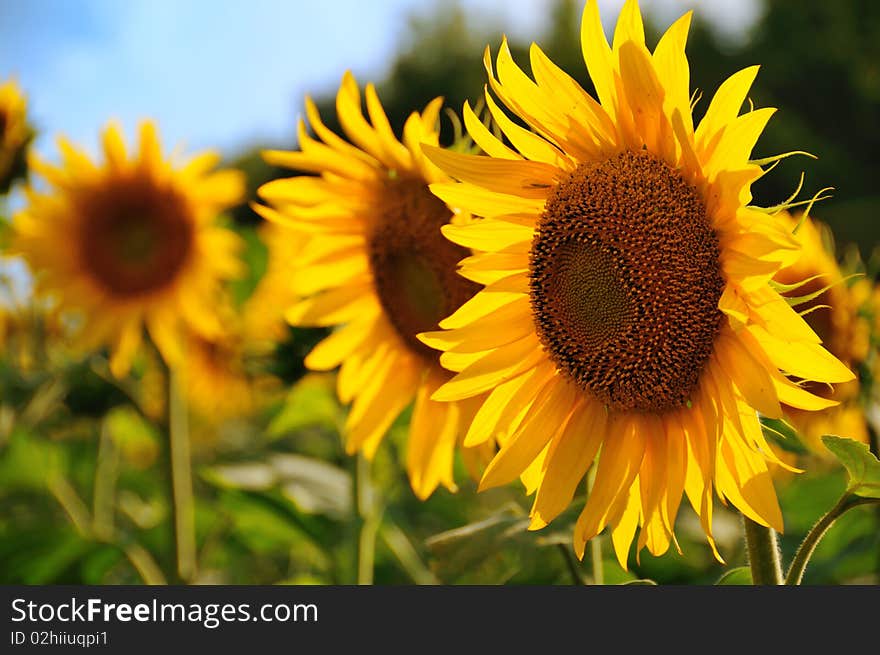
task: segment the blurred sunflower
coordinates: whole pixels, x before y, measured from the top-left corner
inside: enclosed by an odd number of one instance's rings
[[[263,339],[267,341],[280,342],[286,337],[287,329],[284,317],[285,310],[299,299],[289,281],[296,273],[297,257],[302,246],[302,240],[291,237],[290,230],[278,224],[270,222],[261,224],[259,228],[259,235],[268,252],[266,269],[246,302],[246,306],[241,313],[245,331],[255,339]]]
[[[819,337],[768,283],[778,269],[793,262],[798,246],[782,222],[749,206],[751,185],[764,171],[748,157],[774,109],[739,112],[758,69],[751,66],[723,82],[696,130],[692,121],[688,62],[684,51],[691,13],[676,21],[649,53],[637,2],[625,3],[609,48],[596,1],[585,7],[582,26],[583,56],[599,97],[598,103],[532,44],[530,79],[514,62],[505,40],[497,57],[497,80],[487,49],[485,59],[491,89],[533,132],[512,121],[486,91],[486,104],[511,146],[492,136],[466,104],[463,115],[472,138],[490,157],[468,156],[425,146],[430,159],[458,182],[433,184],[430,189],[449,204],[486,218],[442,231],[453,242],[480,252],[462,261],[462,274],[487,286],[421,341],[444,351],[439,361],[458,374],[436,392],[434,399],[458,402],[488,393],[463,444],[470,447],[497,438],[502,446],[482,476],[481,489],[505,484],[521,476],[529,493],[537,491],[531,513],[533,530],[545,526],[570,503],[581,480],[597,459],[593,485],[573,532],[576,551],[582,557],[586,542],[610,525],[615,550],[623,567],[638,526],[638,548],[662,555],[674,540],[673,528],[683,492],[689,497],[712,547],[713,491],[758,523],[781,530],[783,522],[767,463],[775,459],[762,433],[757,414],[782,417],[780,402],[803,409],[821,409],[833,404],[789,380],[784,373],[821,382],[849,382],[853,373],[821,347]]]
[[[0,193],[6,193],[15,179],[24,177],[26,169],[25,162],[25,153],[32,136],[32,132],[26,121],[26,99],[17,85],[12,79],[0,85]]]
[[[825,224],[808,218],[800,226],[795,237],[802,247],[797,261],[775,273],[773,280],[821,339],[826,348],[855,373],[869,355],[871,326],[863,310],[871,301],[873,285],[866,277],[846,278],[836,258],[832,232]],[[809,412],[784,406],[786,416],[813,452],[827,452],[821,441],[821,435],[836,434],[867,442],[868,434],[864,409],[859,402],[860,386],[858,379],[833,387],[808,382],[805,387],[817,395],[838,401],[840,404],[820,412]],[[801,217],[783,213],[782,217],[792,231],[798,224]]]
[[[186,342],[183,367],[185,390],[191,407],[206,420],[213,422],[249,414],[257,408],[259,401],[278,382],[273,377],[249,365],[259,353],[259,344],[252,344],[242,327],[243,320],[230,311],[224,332],[211,338],[195,333],[190,334]]]
[[[55,304],[41,299],[31,299],[23,301],[14,296],[2,298],[0,312],[0,347],[4,355],[17,369],[26,374],[32,373],[47,365],[68,359],[71,355],[68,337],[71,331],[71,326],[67,324]]]
[[[231,170],[211,172],[220,159],[215,153],[202,153],[179,167],[163,158],[154,123],[144,122],[140,129],[139,154],[129,159],[119,127],[111,123],[103,133],[104,166],[95,163],[63,138],[58,141],[63,163],[57,167],[32,157],[31,168],[42,175],[51,187],[45,192],[27,189],[28,204],[14,219],[13,253],[23,255],[35,273],[37,293],[58,297],[61,309],[81,312],[84,319],[82,338],[88,348],[108,344],[112,347],[111,368],[115,376],[125,376],[142,341],[145,328],[169,365],[179,361],[184,328],[209,337],[222,332],[214,308],[222,280],[238,275],[242,269],[237,256],[240,241],[235,233],[214,223],[220,212],[241,200],[244,187],[242,174]]]
[[[285,316],[296,326],[340,326],[310,352],[305,362],[311,370],[330,370],[340,365],[337,388],[340,401],[352,404],[345,426],[347,452],[361,451],[370,459],[394,419],[415,399],[407,449],[407,466],[412,488],[421,499],[429,496],[440,483],[454,491],[453,461],[456,445],[477,404],[472,400],[452,403],[433,402],[430,397],[451,375],[438,364],[438,354],[417,340],[416,333],[437,328],[438,321],[470,298],[478,286],[455,273],[456,263],[470,252],[442,238],[441,225],[464,220],[428,191],[428,183],[449,180],[421,154],[420,143],[438,143],[437,123],[442,99],[434,99],[422,113],[413,112],[405,123],[402,142],[396,138],[372,84],[366,87],[367,122],[362,112],[360,91],[353,76],[346,72],[336,99],[339,120],[352,145],[328,129],[323,123],[312,100],[306,99],[307,116],[320,141],[310,138],[301,120],[298,135],[301,151],[263,153],[268,163],[319,174],[272,181],[258,191],[271,206],[255,208],[265,218],[289,229],[287,239],[301,241],[287,284],[297,297]]]

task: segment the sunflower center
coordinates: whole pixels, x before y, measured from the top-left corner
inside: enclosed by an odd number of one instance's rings
[[[113,184],[83,195],[78,201],[78,212],[81,217],[80,240],[80,252],[85,266],[95,280],[113,295],[128,296],[151,292],[166,286],[173,281],[189,256],[193,244],[194,234],[193,218],[185,199],[172,189],[158,187],[154,181],[140,177],[116,179]]]
[[[435,360],[438,354],[415,338],[418,333],[437,329],[439,321],[451,314],[474,294],[480,287],[456,273],[458,262],[470,254],[466,249],[450,242],[442,235],[440,228],[449,221],[452,214],[443,201],[432,194],[423,180],[412,177],[399,177],[387,181],[376,200],[375,222],[368,239],[369,257],[376,290],[382,307],[399,336],[414,353]]]
[[[665,412],[686,404],[697,384],[720,327],[723,314],[717,308],[724,284],[720,269],[719,244],[697,190],[675,170],[645,151],[621,153],[603,162],[582,164],[554,190],[540,219],[530,252],[530,280],[531,302],[539,336],[553,362],[576,383],[615,411]]]
[[[1,143],[5,134],[7,123],[7,119],[6,112],[0,109],[0,141]]]

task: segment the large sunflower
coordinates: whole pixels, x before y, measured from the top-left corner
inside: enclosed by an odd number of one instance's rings
[[[362,112],[360,91],[353,76],[346,72],[336,99],[338,118],[351,144],[325,127],[312,100],[306,99],[307,116],[320,141],[308,136],[303,120],[299,126],[299,152],[265,152],[268,163],[319,174],[273,181],[261,187],[258,194],[273,206],[256,208],[266,218],[288,228],[289,239],[303,240],[288,282],[297,299],[285,315],[291,324],[301,326],[339,326],[310,352],[304,363],[312,370],[331,370],[340,365],[337,390],[342,403],[353,403],[345,424],[347,452],[361,451],[370,458],[395,418],[415,400],[407,447],[407,468],[414,493],[425,499],[440,484],[454,490],[453,461],[462,426],[469,424],[477,403],[472,400],[449,403],[431,401],[430,395],[451,376],[438,362],[438,354],[417,340],[416,334],[437,328],[439,320],[457,309],[477,291],[477,285],[455,274],[458,260],[471,253],[443,238],[440,226],[461,220],[430,192],[427,184],[450,180],[423,157],[420,143],[438,143],[437,123],[442,99],[431,101],[422,113],[413,112],[405,123],[402,142],[395,137],[372,84],[366,87],[367,122]]]
[[[32,137],[32,131],[27,124],[26,115],[27,102],[25,97],[14,80],[10,80],[0,85],[0,193],[7,192],[13,180],[19,177],[24,177],[25,170],[25,151]]]
[[[457,402],[487,393],[463,444],[470,447],[497,438],[502,446],[483,474],[481,489],[504,484],[522,476],[529,492],[535,491],[531,528],[544,527],[568,505],[593,462],[596,476],[574,532],[575,549],[582,556],[586,542],[609,525],[619,561],[625,566],[637,526],[642,526],[637,545],[659,555],[668,549],[683,492],[687,494],[712,545],[713,491],[758,523],[782,530],[782,518],[766,462],[774,458],[763,436],[757,414],[782,417],[780,402],[807,410],[833,405],[791,381],[786,374],[823,382],[849,381],[853,374],[821,347],[819,337],[768,283],[775,272],[797,255],[797,244],[783,222],[748,206],[750,184],[763,174],[749,154],[774,109],[758,109],[739,114],[758,67],[746,68],[721,84],[698,127],[693,126],[685,43],[691,16],[687,13],[666,32],[652,54],[646,47],[640,10],[633,0],[624,6],[609,48],[595,0],[585,7],[582,26],[583,53],[599,102],[551,62],[535,44],[531,48],[532,80],[515,64],[505,41],[497,57],[497,80],[487,49],[485,59],[491,89],[507,108],[534,130],[529,132],[510,118],[487,91],[486,103],[510,145],[495,138],[465,105],[464,116],[472,138],[490,157],[468,156],[425,146],[431,160],[460,183],[438,183],[430,187],[443,201],[486,218],[442,231],[452,242],[480,252],[462,261],[462,274],[487,286],[440,325],[445,329],[420,336],[423,342],[444,351],[440,362],[459,373],[433,395],[434,399]]]
[[[782,218],[792,230],[800,224],[795,237],[802,247],[798,260],[774,274],[774,281],[820,338],[831,353],[855,372],[869,357],[871,325],[864,311],[871,302],[872,283],[864,277],[846,277],[836,259],[833,237],[829,228],[819,221],[783,213]],[[858,379],[834,387],[818,384],[807,385],[814,394],[837,400],[840,404],[820,412],[810,412],[784,406],[786,416],[812,450],[825,453],[820,437],[826,434],[838,434],[866,442],[868,435],[864,409],[860,402],[860,385]]]
[[[15,236],[12,250],[26,258],[34,273],[37,292],[57,297],[63,310],[72,310],[82,316],[82,337],[88,348],[107,343],[112,348],[111,369],[116,376],[125,376],[142,341],[144,327],[169,364],[180,361],[184,328],[209,337],[221,331],[214,309],[222,280],[239,274],[241,267],[237,254],[239,239],[235,233],[214,223],[218,213],[239,201],[244,191],[243,176],[237,171],[212,171],[220,157],[206,152],[177,167],[163,158],[154,123],[141,124],[139,154],[129,159],[120,130],[112,123],[103,132],[104,165],[97,164],[64,139],[58,140],[63,162],[57,167],[32,157],[31,168],[43,175],[49,187],[44,191],[27,189],[27,206],[14,218]]]

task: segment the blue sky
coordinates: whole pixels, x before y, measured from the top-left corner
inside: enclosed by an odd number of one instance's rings
[[[120,119],[130,134],[138,118],[157,118],[166,144],[183,145],[187,151],[215,146],[229,155],[256,143],[280,145],[292,144],[295,119],[301,114],[303,93],[331,92],[347,67],[361,80],[381,79],[394,52],[407,38],[408,15],[430,15],[435,3],[429,0],[127,0],[0,0],[0,80],[15,74],[28,95],[33,119],[40,131],[37,151],[53,155],[52,135],[61,133],[94,150],[99,129],[111,116]],[[537,40],[543,31],[549,0],[462,0],[461,5],[473,20],[488,21],[509,33]],[[643,7],[668,21],[694,6],[727,31],[735,32],[755,19],[758,1],[730,2],[723,0],[642,0]],[[600,1],[607,26],[615,18],[621,0]]]

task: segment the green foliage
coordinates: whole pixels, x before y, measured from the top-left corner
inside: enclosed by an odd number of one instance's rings
[[[748,566],[742,566],[740,567],[732,568],[726,572],[717,580],[716,585],[752,585],[752,577],[750,569]]]
[[[340,411],[335,396],[335,391],[326,378],[314,376],[304,378],[294,385],[286,397],[281,409],[268,425],[267,435],[272,438],[277,438],[289,433],[309,428],[335,429],[338,424]]]
[[[847,491],[858,496],[869,498],[880,498],[880,462],[870,451],[867,445],[848,438],[844,438],[825,434],[821,439],[825,445],[838,459],[847,470],[848,476]]]
[[[244,265],[246,273],[245,275],[232,281],[231,290],[233,301],[238,308],[253,292],[258,282],[266,271],[268,259],[268,251],[266,246],[259,237],[256,229],[252,227],[242,227],[237,230],[245,245],[239,256]]]

